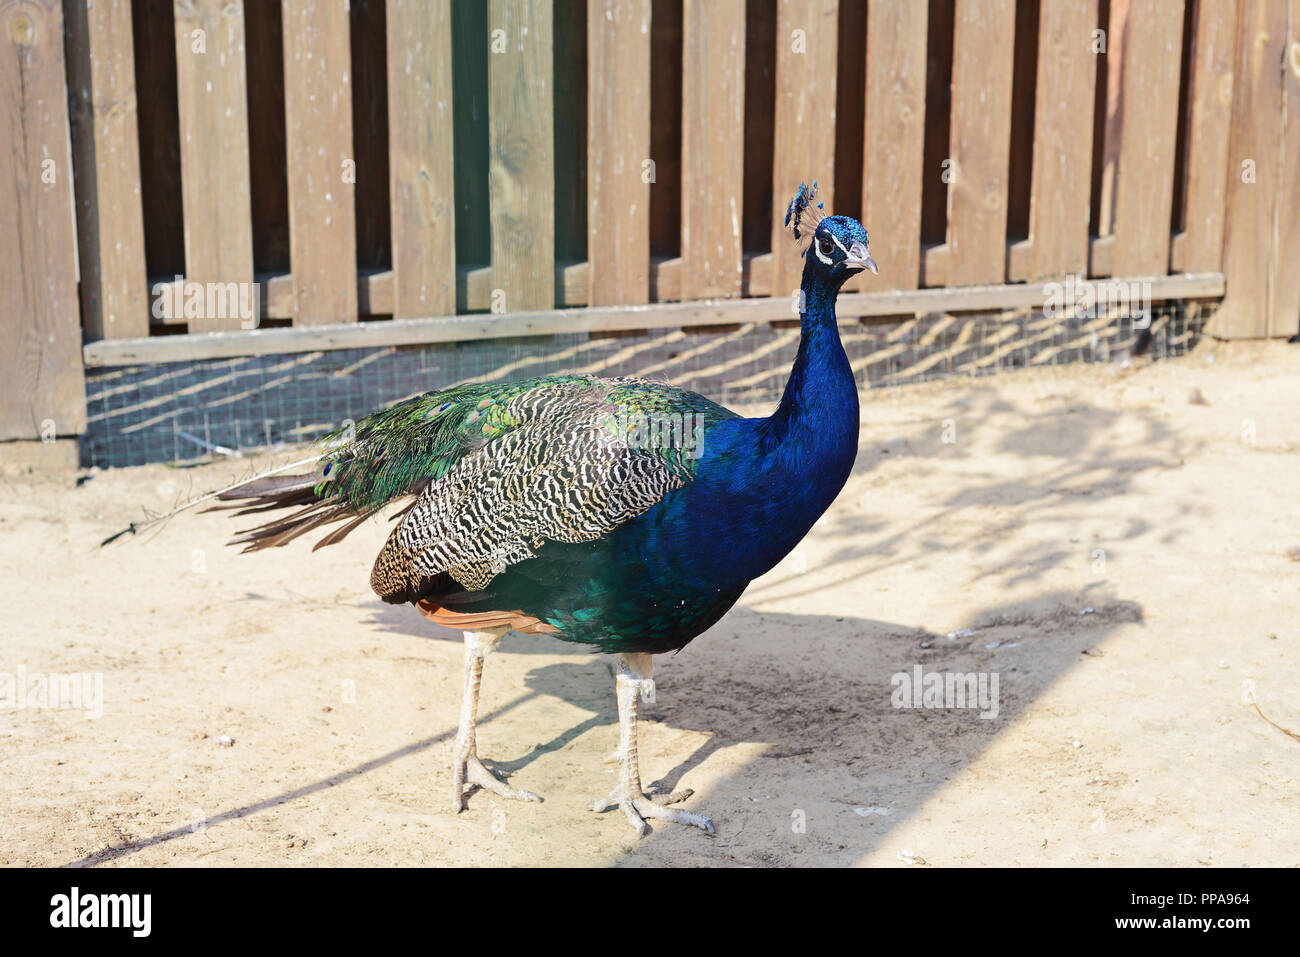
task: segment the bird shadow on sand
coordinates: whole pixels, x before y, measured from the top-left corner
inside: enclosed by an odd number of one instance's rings
[[[695,786],[700,792],[689,807],[711,814],[719,830],[716,841],[704,843],[690,828],[662,827],[613,864],[681,860],[765,866],[799,863],[802,854],[813,852],[825,863],[853,864],[888,840],[890,834],[972,762],[1043,693],[1074,667],[1094,667],[1099,645],[1119,627],[1144,622],[1140,603],[1095,593],[1084,615],[1076,592],[1048,591],[1030,600],[980,609],[950,639],[913,626],[862,618],[764,613],[741,607],[660,670],[658,713],[671,727],[709,733],[709,739],[666,772],[642,760],[647,779],[658,777],[664,787]],[[923,674],[999,676],[995,699],[968,707],[897,707],[895,675],[912,679],[918,667]],[[762,751],[750,760],[724,756],[727,772],[692,783],[690,773],[727,748],[758,744]],[[795,818],[804,820],[805,831],[791,828]]]
[[[626,853],[612,852],[608,863],[649,863],[681,856],[706,862],[771,866],[798,862],[798,842],[840,844],[823,850],[849,864],[874,848],[967,764],[1042,693],[1117,627],[1143,621],[1139,603],[1096,595],[1089,615],[1079,615],[1076,592],[1047,592],[1030,601],[983,609],[969,618],[969,633],[952,639],[913,626],[862,618],[760,612],[742,605],[677,655],[660,657],[658,702],[642,709],[643,777],[667,790],[693,786],[701,791],[688,806],[712,814],[719,834],[712,840],[691,829],[662,825]],[[543,663],[527,672],[524,692],[480,716],[480,728],[542,695],[560,699],[589,714],[517,758],[487,762],[509,776],[595,730],[613,739],[617,718],[609,657],[597,657],[553,639],[511,634],[504,639],[496,655],[572,654],[573,661]],[[996,719],[984,720],[972,708],[894,708],[892,676],[920,667],[927,672],[1000,673]],[[455,738],[454,726],[325,777],[212,815],[203,822],[208,828],[301,800]],[[888,807],[888,816],[862,822],[861,839],[819,838],[814,825],[802,836],[791,835],[790,816],[802,808],[849,815],[863,805]],[[196,828],[184,826],[93,853],[65,866],[109,865],[149,847],[192,836]],[[709,737],[666,769],[646,746],[664,728],[704,733]],[[721,755],[730,769],[721,775],[693,774]],[[738,746],[758,746],[756,758],[721,754]],[[405,616],[392,616],[393,631],[406,631]],[[400,610],[383,607],[374,612],[382,622]],[[425,638],[443,631],[414,624]]]

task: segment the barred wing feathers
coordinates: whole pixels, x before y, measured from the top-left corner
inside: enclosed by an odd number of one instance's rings
[[[322,459],[315,476],[280,476],[248,483],[221,496],[240,501],[244,514],[300,505],[301,509],[251,529],[235,540],[252,549],[281,545],[312,529],[345,520],[346,524],[322,538],[316,547],[336,543],[361,522],[393,502],[415,496],[377,558],[371,575],[372,588],[388,602],[415,601],[426,583],[445,572],[464,590],[480,590],[505,568],[535,556],[546,541],[589,542],[653,507],[670,491],[692,480],[694,448],[639,441],[634,429],[647,419],[709,425],[736,415],[698,395],[663,384],[634,379],[559,374],[511,383],[469,385],[413,398],[360,421],[350,442],[343,431],[325,439],[337,446]]]
[[[480,591],[508,567],[536,556],[547,542],[592,542],[653,507],[671,490],[685,486],[693,477],[693,461],[682,447],[642,446],[628,432],[637,416],[700,416],[700,423],[733,417],[732,413],[689,392],[632,379],[592,380],[575,388],[571,383],[542,385],[511,400],[509,412],[521,425],[462,458],[445,476],[429,484],[389,538],[372,569],[372,588],[387,601],[402,602],[420,597],[426,584],[445,571],[464,591]]]

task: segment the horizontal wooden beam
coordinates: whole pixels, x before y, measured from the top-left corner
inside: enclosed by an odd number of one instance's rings
[[[462,266],[457,268],[456,291],[458,310],[468,312],[491,310],[493,303],[492,266]],[[392,270],[361,270],[358,275],[358,304],[360,316],[390,315],[394,310]],[[554,278],[558,309],[588,306],[589,268],[588,262],[556,262]],[[260,286],[262,318],[281,319],[293,317],[292,274],[258,273],[256,279]],[[650,297],[652,303],[674,302],[681,299],[681,258],[651,258],[649,265]],[[748,254],[744,255],[742,288],[744,297],[764,297],[771,294],[772,253]],[[946,285],[949,257],[947,244],[928,244],[921,249],[921,284],[935,293]],[[1033,240],[1021,240],[1007,245],[1007,266],[1011,283],[1027,280],[1033,253]],[[1108,277],[1112,268],[1114,236],[1091,239],[1091,277]],[[1173,262],[1176,269],[1180,264],[1183,233],[1173,237]],[[152,326],[175,325],[179,320],[151,318]],[[166,280],[156,277],[149,281],[150,290]]]
[[[922,286],[932,288],[943,287],[947,281],[948,268],[950,256],[950,250],[946,243],[923,244],[921,253],[919,282]]]
[[[1114,234],[1091,238],[1089,246],[1089,264],[1088,273],[1090,277],[1108,277],[1113,274],[1114,268],[1116,240]]]
[[[921,285],[931,288],[944,287],[949,281],[950,247],[945,243],[923,245],[921,264]],[[1034,269],[1035,247],[1033,238],[1019,240],[1009,243],[1006,248],[1006,268],[1009,281],[1015,283],[1031,280]],[[1113,270],[1115,239],[1113,235],[1090,238],[1088,250],[1089,261],[1088,276],[1094,278],[1104,278],[1110,276]],[[1180,233],[1170,238],[1175,250],[1172,261],[1175,271],[1180,271],[1179,239],[1185,235]]]
[[[532,311],[250,330],[96,341],[83,346],[85,366],[98,367],[345,349],[453,342],[508,337],[765,322],[792,318],[790,299],[779,297]],[[837,313],[845,318],[969,311],[995,311],[1045,306],[1051,292],[1046,283],[1034,283],[846,294],[839,296]],[[1220,272],[1120,279],[1115,282],[1149,283],[1152,300],[1216,298],[1224,294],[1224,278]]]
[[[360,315],[370,316],[394,314],[393,270],[361,270],[358,275],[358,309]],[[461,310],[482,311],[492,308],[492,268],[488,266],[458,267],[456,293]],[[272,319],[293,318],[292,275],[288,273],[258,273],[256,279],[260,286],[260,316]],[[587,262],[560,262],[555,265],[555,286],[559,308],[571,308],[587,305],[589,266]],[[650,262],[651,299],[656,302],[680,300],[680,258],[656,258]],[[151,326],[184,325],[184,319],[151,317]],[[161,283],[177,286],[175,279],[154,278],[147,285],[151,292]]]

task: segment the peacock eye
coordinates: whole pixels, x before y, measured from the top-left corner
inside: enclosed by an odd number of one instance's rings
[[[832,239],[826,235],[821,235],[818,240],[818,249],[824,257],[830,257],[834,248]]]

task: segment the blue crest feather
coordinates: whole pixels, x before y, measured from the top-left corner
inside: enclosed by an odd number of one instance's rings
[[[825,217],[824,202],[813,203],[817,193],[818,181],[814,180],[810,187],[801,181],[798,191],[788,206],[783,225],[790,229],[795,240],[800,246],[802,250],[806,251],[808,240],[817,226]]]

